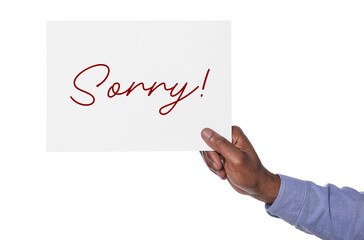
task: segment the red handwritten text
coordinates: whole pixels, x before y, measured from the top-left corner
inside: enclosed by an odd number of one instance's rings
[[[147,96],[151,96],[153,92],[159,88],[164,90],[169,93],[172,98],[176,98],[175,100],[163,106],[159,110],[160,115],[166,115],[170,113],[174,109],[178,102],[183,100],[195,92],[199,87],[198,85],[188,93],[184,94],[188,85],[187,81],[178,91],[178,83],[174,84],[173,86],[169,86],[164,82],[159,83],[155,82],[150,86],[146,87],[146,85],[142,82],[137,83],[133,81],[130,86],[126,90],[122,91],[121,86],[119,82],[114,82],[109,88],[106,95],[110,98],[121,95],[129,96],[136,88],[140,86],[142,90],[148,93]],[[95,96],[91,93],[77,86],[77,80],[82,74],[91,69],[98,67],[102,67],[107,69],[106,75],[103,80],[96,85],[96,87],[100,87],[108,78],[110,73],[110,69],[108,65],[104,64],[96,64],[86,68],[76,75],[73,82],[74,87],[79,91],[90,96],[92,99],[92,101],[87,103],[83,103],[70,96],[73,102],[82,106],[92,106],[95,102]],[[209,73],[211,69],[208,69],[205,76],[203,84],[202,90],[204,90]],[[203,95],[201,93],[201,98]]]

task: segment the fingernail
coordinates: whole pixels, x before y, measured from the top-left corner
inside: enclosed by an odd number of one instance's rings
[[[211,129],[207,128],[206,128],[202,130],[202,133],[203,137],[204,137],[208,139],[211,137],[212,133],[213,133]]]

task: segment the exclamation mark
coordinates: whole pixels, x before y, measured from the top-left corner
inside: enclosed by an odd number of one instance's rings
[[[208,76],[209,75],[210,69],[208,69],[205,76],[204,82],[202,88],[202,90],[204,90]],[[203,97],[203,94],[202,94],[199,96]]]

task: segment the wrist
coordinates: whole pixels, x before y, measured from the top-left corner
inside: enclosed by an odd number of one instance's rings
[[[280,177],[279,176],[272,173],[265,169],[265,170],[260,179],[260,183],[258,185],[257,196],[256,194],[255,198],[266,203],[267,204],[273,204],[273,203],[277,197],[279,192],[281,181]]]

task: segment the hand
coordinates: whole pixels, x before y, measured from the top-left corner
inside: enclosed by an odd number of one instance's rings
[[[262,164],[252,145],[241,129],[236,126],[232,126],[232,143],[227,140],[209,128],[202,129],[201,135],[204,140],[214,151],[203,151],[201,154],[207,165],[211,170],[223,180],[227,179],[231,186],[239,193],[249,195],[259,200],[272,205],[278,194],[280,186],[280,178],[276,175],[268,171]]]

